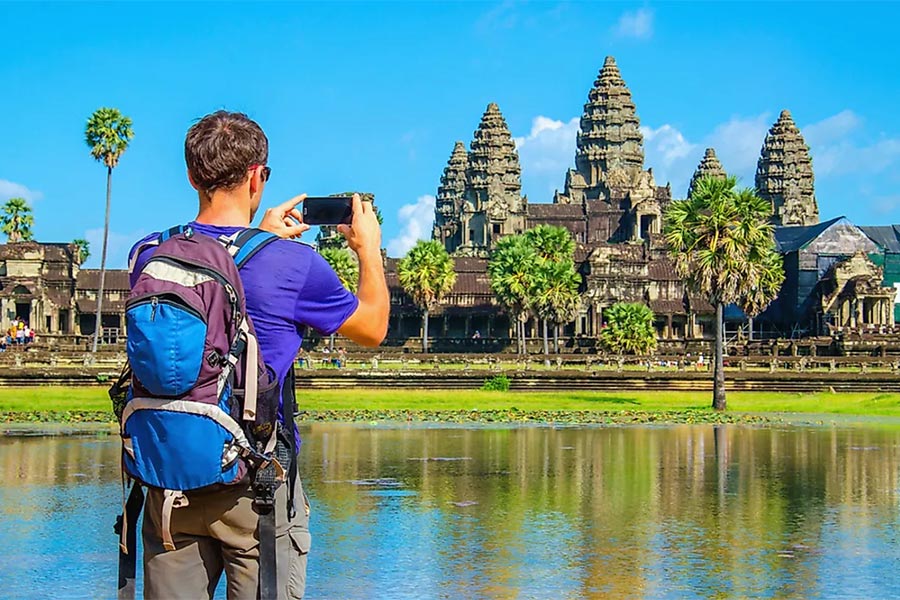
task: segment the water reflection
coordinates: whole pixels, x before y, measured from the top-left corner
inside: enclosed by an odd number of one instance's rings
[[[487,598],[694,597],[892,597],[900,594],[898,498],[900,432],[880,429],[711,427],[707,426],[597,428],[437,429],[388,429],[319,424],[304,428],[302,469],[313,506],[313,536],[308,592],[310,598],[369,598],[476,597]],[[0,537],[11,542],[0,555],[0,597],[46,595],[50,584],[56,597],[109,597],[114,580],[115,541],[108,531],[119,501],[116,440],[112,439],[18,439],[0,439]]]

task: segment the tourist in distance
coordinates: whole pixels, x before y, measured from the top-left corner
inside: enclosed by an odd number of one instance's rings
[[[255,327],[263,360],[275,373],[293,405],[291,367],[301,345],[303,329],[309,325],[326,336],[337,332],[364,346],[378,346],[386,334],[389,310],[389,299],[380,251],[381,232],[373,207],[354,194],[351,224],[337,227],[361,263],[357,295],[347,292],[330,266],[312,247],[284,239],[273,241],[249,259],[239,273],[245,289],[247,312]],[[233,485],[221,485],[211,492],[187,494],[189,504],[171,511],[170,532],[176,549],[164,551],[161,521],[162,490],[149,488],[143,529],[144,557],[144,591],[147,598],[211,598],[223,570],[226,574],[228,598],[257,598],[259,574],[259,544],[256,535],[259,518],[252,508],[253,492],[248,478]],[[216,238],[232,235],[249,226],[257,211],[271,171],[268,166],[268,140],[260,126],[243,114],[219,111],[202,118],[186,133],[185,150],[188,177],[199,198],[199,213],[189,226],[194,233]],[[278,598],[302,598],[305,589],[306,555],[309,550],[309,506],[298,475],[292,491],[284,484],[275,493],[277,573]],[[308,229],[296,207],[306,197],[302,195],[265,212],[260,228],[284,238],[296,238]],[[158,233],[141,240],[132,250],[132,286],[154,250],[145,244]],[[287,519],[289,499],[296,499],[292,518]],[[292,415],[283,413],[282,423],[292,422]]]

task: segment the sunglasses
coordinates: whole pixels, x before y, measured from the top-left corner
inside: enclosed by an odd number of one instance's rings
[[[271,167],[267,166],[256,164],[250,166],[248,170],[252,170],[258,167],[262,167],[260,173],[261,178],[263,182],[267,182],[270,178],[271,174]]]

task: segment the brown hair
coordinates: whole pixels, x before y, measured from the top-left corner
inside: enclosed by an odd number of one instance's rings
[[[260,126],[245,114],[220,110],[203,117],[188,130],[185,141],[185,158],[188,170],[195,185],[199,190],[210,193],[217,189],[230,189],[240,184],[247,176],[248,169],[254,165],[265,165],[268,157],[268,140]]]

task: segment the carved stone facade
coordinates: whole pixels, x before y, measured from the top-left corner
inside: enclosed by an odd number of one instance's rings
[[[594,338],[603,326],[603,310],[619,301],[644,302],[655,312],[657,331],[662,339],[687,339],[711,337],[713,307],[689,292],[668,257],[661,234],[663,214],[673,197],[670,186],[657,186],[651,170],[644,168],[643,139],[634,101],[614,59],[608,56],[585,102],[576,144],[575,168],[566,171],[563,191],[554,194],[552,203],[526,203],[519,186],[519,163],[509,132],[496,104],[488,106],[469,152],[457,141],[438,187],[433,237],[458,257],[478,255],[480,260],[456,258],[462,276],[443,312],[448,323],[432,334],[480,331],[498,335],[497,321],[487,313],[502,314],[491,294],[484,260],[497,237],[542,224],[566,227],[577,242],[576,263],[583,279],[583,311],[566,329],[567,335]],[[866,272],[855,252],[860,251],[900,264],[900,240],[890,256],[845,219],[819,225],[809,150],[788,112],[784,111],[765,139],[755,181],[761,195],[772,202],[787,278],[778,300],[757,320],[757,326],[784,336],[818,333],[841,321],[867,326],[887,321],[891,317],[887,299],[890,286],[881,280],[878,264]],[[701,176],[725,177],[726,173],[713,148],[707,149],[694,174],[687,195]],[[460,319],[474,319],[471,298],[478,298],[479,318],[490,318],[492,325],[462,326]],[[732,320],[741,321],[740,310],[730,310]],[[393,331],[405,330],[398,315]],[[854,311],[855,322],[839,316]],[[537,335],[537,325],[529,322],[527,329]],[[398,304],[403,290],[395,290]],[[851,267],[856,276],[844,274]],[[452,316],[460,309],[466,316]]]
[[[0,245],[0,324],[5,328],[13,319],[20,318],[27,322],[39,335],[52,334],[84,335],[93,333],[99,284],[99,269],[81,269],[76,260],[76,250],[74,244],[60,243],[42,243],[27,241]],[[108,270],[105,278],[103,316],[106,338],[111,341],[124,332],[124,304],[129,292],[127,270]]]
[[[434,238],[443,242],[447,250],[459,256],[486,256],[501,236],[524,231],[526,224],[527,199],[521,195],[521,170],[515,144],[497,104],[491,103],[487,108],[476,131],[467,155],[461,142],[457,142],[441,180],[436,204]]]
[[[686,197],[691,197],[695,186],[698,180],[704,177],[710,176],[724,179],[727,174],[716,154],[714,148],[707,148],[703,157],[692,177]]]
[[[651,235],[661,233],[662,214],[671,198],[670,187],[657,187],[651,170],[644,170],[643,140],[635,105],[613,57],[607,57],[585,105],[576,142],[575,169],[566,172],[564,192],[555,192],[553,204],[572,204],[584,206],[588,222],[583,242],[590,243],[622,242],[647,240]]]
[[[466,174],[468,163],[468,155],[463,141],[456,141],[450,160],[441,177],[436,199],[434,229],[432,238],[442,242],[447,250],[451,252],[462,245],[462,225],[460,217],[463,213],[466,190]]]
[[[892,287],[883,287],[884,273],[862,250],[857,253],[834,264],[825,275],[821,283],[821,312],[828,317],[828,323],[831,327],[858,329],[869,327],[875,328],[893,324],[894,300],[897,291]]]
[[[760,197],[770,201],[773,209],[773,221],[775,225],[792,226],[802,226],[813,225],[819,222],[819,213],[814,191],[814,176],[809,149],[804,140],[789,111],[784,109],[766,136],[758,163],[755,181],[757,193]]]

